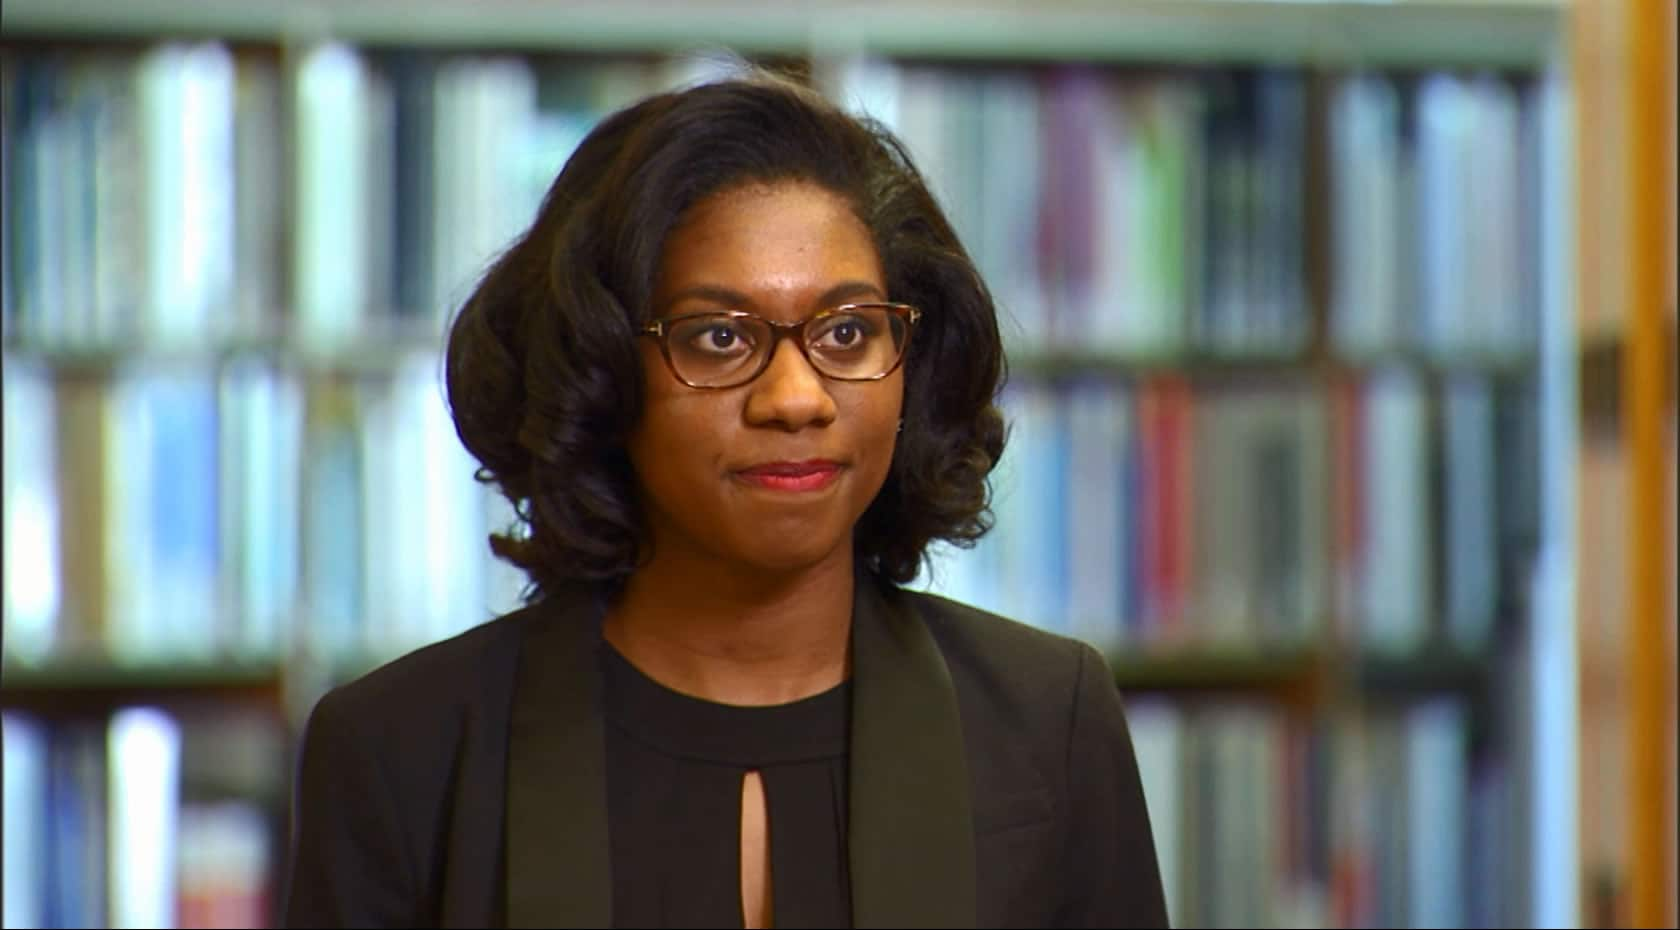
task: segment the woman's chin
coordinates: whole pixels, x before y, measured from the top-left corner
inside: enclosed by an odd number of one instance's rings
[[[838,558],[844,558],[850,551],[850,535],[807,533],[771,534],[754,540],[752,544],[739,549],[740,561],[766,573],[782,575],[797,575],[806,573]]]

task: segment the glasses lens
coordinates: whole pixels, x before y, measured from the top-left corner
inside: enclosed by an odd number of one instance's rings
[[[667,338],[671,363],[682,379],[697,386],[719,386],[745,380],[753,374],[759,362],[759,356],[767,350],[772,340],[769,330],[761,321],[724,314],[709,314],[679,319],[670,324]]]
[[[886,307],[858,306],[844,308],[821,315],[812,320],[805,332],[807,354],[814,366],[827,376],[839,379],[871,379],[880,377],[896,365],[903,350],[908,331],[905,319]]]

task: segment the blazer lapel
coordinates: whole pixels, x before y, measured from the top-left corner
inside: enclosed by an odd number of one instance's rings
[[[850,756],[849,849],[855,927],[969,927],[977,925],[976,869],[966,756],[956,695],[944,659],[921,618],[861,572],[856,589],[853,623],[853,711]]]
[[[611,926],[611,884],[603,723],[599,707],[599,672],[596,664],[600,617],[591,598],[560,603],[536,617],[519,656],[509,734],[506,824],[506,896],[508,925],[514,927],[602,927]]]

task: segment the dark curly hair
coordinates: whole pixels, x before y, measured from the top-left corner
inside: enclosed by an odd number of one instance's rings
[[[528,602],[563,589],[616,590],[644,557],[644,526],[625,442],[641,413],[643,376],[636,331],[649,317],[650,292],[666,235],[687,210],[707,196],[746,184],[796,180],[816,183],[846,200],[872,236],[884,268],[889,299],[914,304],[924,312],[905,362],[904,424],[889,476],[854,531],[855,551],[869,571],[900,585],[915,578],[933,539],[968,547],[991,527],[987,477],[1003,451],[1006,430],[995,401],[1005,364],[992,296],[902,144],[880,124],[844,112],[814,90],[767,72],[749,74],[652,96],[605,118],[580,144],[550,188],[532,225],[490,266],[451,324],[445,360],[447,394],[458,435],[480,464],[478,480],[493,484],[512,502],[520,523],[489,538],[492,552],[526,571]]]

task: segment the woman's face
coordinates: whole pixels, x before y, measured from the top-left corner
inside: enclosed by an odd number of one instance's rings
[[[646,404],[628,445],[658,560],[668,556],[717,560],[767,572],[795,571],[831,558],[849,558],[853,527],[884,484],[892,459],[903,397],[902,367],[878,382],[837,382],[817,374],[792,339],[780,339],[763,374],[745,385],[716,391],[687,387],[671,374],[653,337],[641,339]],[[795,322],[845,302],[888,300],[880,261],[867,231],[845,202],[821,186],[788,182],[730,189],[696,204],[667,238],[653,289],[652,318],[719,310],[746,310],[779,322]]]

